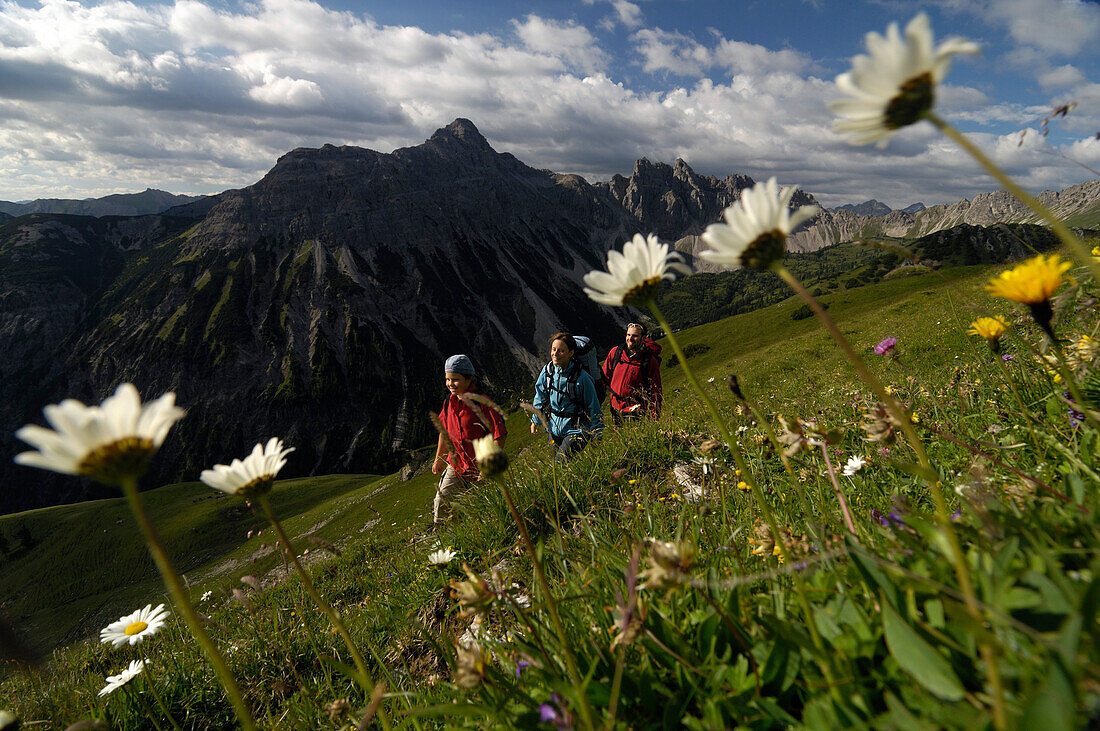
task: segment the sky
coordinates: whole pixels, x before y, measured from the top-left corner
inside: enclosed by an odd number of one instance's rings
[[[884,148],[853,146],[833,130],[828,101],[840,97],[833,81],[864,48],[864,34],[928,13],[937,41],[954,34],[982,44],[981,56],[958,56],[937,96],[936,109],[1030,191],[1061,188],[1100,176],[1100,2],[1076,0],[647,0],[412,0],[373,2],[345,0],[178,0],[122,2],[0,0],[0,200],[20,201],[43,197],[84,198],[156,188],[178,193],[209,194],[254,183],[293,148],[351,144],[383,152],[418,144],[459,116],[472,120],[497,151],[510,152],[533,167],[580,174],[593,181],[630,173],[637,158],[670,163],[681,157],[698,173],[723,177],[738,174],[800,186],[828,207],[875,198],[893,207],[948,202],[998,188],[975,163],[927,122],[904,129]],[[1044,123],[1056,106],[1077,103],[1069,114]]]

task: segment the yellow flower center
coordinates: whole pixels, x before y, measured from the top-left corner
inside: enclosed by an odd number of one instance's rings
[[[156,450],[151,440],[138,437],[127,437],[94,449],[85,456],[78,468],[79,473],[104,484],[117,485],[126,479],[140,477],[146,470],[149,462]]]
[[[268,475],[264,475],[256,478],[237,489],[234,494],[239,496],[248,497],[265,494],[271,489],[273,483],[272,476]]]
[[[759,270],[768,270],[782,258],[785,252],[786,235],[778,230],[773,230],[761,234],[747,246],[740,256],[741,263],[744,267]]]
[[[142,621],[138,621],[131,624],[125,628],[124,633],[129,636],[132,636],[140,633],[144,631],[148,628],[148,624]]]
[[[635,286],[624,294],[623,301],[625,305],[645,304],[654,298],[662,278],[659,276],[652,277]]]
[[[934,84],[931,74],[927,72],[906,81],[899,89],[899,94],[889,101],[884,114],[885,126],[890,129],[898,129],[912,124],[920,120],[921,115],[932,107],[934,99]]]

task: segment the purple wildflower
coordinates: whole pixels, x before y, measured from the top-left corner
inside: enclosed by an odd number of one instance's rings
[[[1086,417],[1083,413],[1072,406],[1067,408],[1067,414],[1071,428],[1077,428],[1084,422]],[[1063,392],[1063,395],[1070,404],[1076,404],[1070,392]]]
[[[885,356],[891,354],[895,349],[898,343],[897,337],[886,337],[875,346],[874,351],[876,354]]]
[[[557,718],[557,713],[554,707],[548,703],[544,703],[539,705],[540,716],[540,720],[544,722],[554,722]]]
[[[515,674],[517,678],[519,678],[523,670],[530,666],[532,664],[530,662],[524,659],[520,659],[516,664]]]
[[[956,521],[961,518],[962,514],[961,508],[958,508],[950,517],[951,521]]]
[[[895,509],[885,514],[873,508],[870,512],[870,517],[874,520],[878,521],[883,527],[899,527],[905,525],[904,519]]]
[[[1007,362],[1014,361],[1015,359],[1015,355],[1013,354],[1004,354],[1001,356],[1003,361]]]

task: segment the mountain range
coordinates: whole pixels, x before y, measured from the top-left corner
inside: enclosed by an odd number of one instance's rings
[[[1040,217],[1005,190],[976,195],[972,200],[964,199],[951,203],[926,207],[914,213],[906,210],[894,210],[884,215],[859,214],[856,210],[842,208],[823,211],[790,237],[789,246],[794,251],[813,251],[839,242],[880,237],[915,238],[963,224],[985,226],[1000,223],[1042,223]],[[1036,197],[1068,225],[1090,229],[1100,226],[1100,178],[1072,186],[1060,192],[1044,191]]]
[[[481,363],[491,395],[505,403],[528,395],[533,372],[545,361],[548,336],[561,329],[590,335],[606,346],[618,342],[631,311],[597,306],[582,293],[581,278],[634,233],[657,232],[698,264],[699,234],[754,181],[742,174],[721,178],[696,174],[682,159],[671,165],[639,159],[630,176],[593,184],[581,177],[530,168],[510,154],[495,151],[470,121],[459,118],[420,145],[383,153],[352,146],[292,150],[256,184],[137,216],[34,213],[0,220],[0,429],[0,513],[112,494],[93,485],[16,466],[10,459],[25,447],[9,435],[26,422],[41,423],[41,406],[69,397],[98,403],[120,382],[133,381],[146,399],[171,390],[188,412],[165,443],[147,483],[195,479],[203,468],[244,456],[256,442],[277,435],[296,448],[284,472],[287,477],[338,472],[392,472],[412,450],[435,441],[428,415],[443,403],[441,364],[446,355],[464,351]],[[880,218],[827,210],[793,237],[804,249],[821,248],[853,232],[896,230],[898,215],[913,218],[907,229],[936,227],[965,213],[949,206],[937,217],[892,212]],[[1058,193],[1080,210],[1094,210],[1097,189]],[[814,196],[798,190],[792,204],[814,204]]]
[[[874,199],[872,199],[859,204],[847,204],[836,207],[835,210],[845,210],[861,216],[886,216],[894,210],[887,205]],[[906,213],[916,213],[925,209],[924,203],[918,202],[905,207],[900,210]]]
[[[159,213],[172,207],[200,200],[203,196],[178,195],[150,188],[140,193],[108,195],[104,197],[79,200],[73,199],[39,199],[20,203],[0,201],[0,222],[7,216],[16,217],[33,213],[57,213],[90,216],[132,216]]]

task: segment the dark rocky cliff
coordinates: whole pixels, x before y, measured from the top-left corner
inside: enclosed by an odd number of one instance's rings
[[[0,249],[27,262],[39,255],[34,283],[5,282],[0,321],[0,345],[6,345],[4,434],[26,421],[40,421],[40,405],[69,396],[96,402],[121,381],[133,381],[146,399],[172,389],[188,413],[166,443],[151,481],[194,479],[203,468],[244,455],[254,442],[277,434],[296,447],[286,474],[393,470],[406,448],[429,444],[434,434],[425,415],[442,401],[441,362],[448,353],[467,352],[479,359],[490,376],[494,394],[504,400],[528,391],[533,370],[545,357],[545,338],[558,329],[580,330],[604,340],[618,337],[623,314],[590,302],[579,285],[583,274],[602,265],[605,252],[639,229],[637,222],[602,190],[577,178],[531,169],[509,154],[496,153],[470,122],[459,119],[421,145],[387,154],[351,147],[292,150],[257,185],[224,193],[205,215],[171,227],[150,218],[110,220],[67,217],[26,217],[9,222]],[[0,454],[0,476],[6,509],[57,501],[58,495],[37,490],[41,474],[10,463],[21,446],[8,436]],[[51,272],[43,265],[55,260],[73,266]],[[13,393],[22,382],[36,384],[20,398]]]

